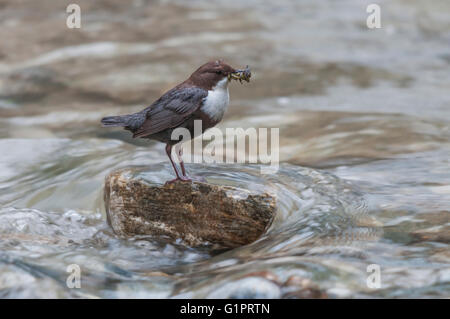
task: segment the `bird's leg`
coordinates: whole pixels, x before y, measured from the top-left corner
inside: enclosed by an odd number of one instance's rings
[[[183,153],[183,150],[181,144],[176,144],[175,147],[175,151],[177,155],[179,161],[183,176],[186,177],[188,177],[186,173],[185,167],[184,164],[182,157]]]
[[[178,181],[178,180],[183,181],[190,181],[189,177],[188,179],[183,173],[180,177],[180,174],[177,167],[172,158],[172,145],[168,144],[167,144],[165,149],[168,156],[172,165],[174,170],[177,177],[173,180],[168,181],[165,183],[172,183]]]
[[[176,144],[175,147],[175,151],[178,157],[178,158],[182,172],[183,175],[186,180],[200,182],[206,182],[206,179],[202,177],[196,176],[188,176],[185,169],[184,163],[182,158],[183,152],[181,144]]]
[[[206,182],[206,179],[202,177],[198,176],[188,176],[185,169],[184,163],[182,158],[183,152],[181,144],[176,144],[175,147],[175,151],[177,155],[180,165],[184,179],[184,180],[188,181],[205,182]]]

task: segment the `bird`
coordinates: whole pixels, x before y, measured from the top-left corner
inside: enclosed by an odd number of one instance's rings
[[[100,120],[104,127],[121,127],[133,133],[133,138],[144,138],[161,142],[166,144],[165,149],[177,178],[166,182],[170,183],[180,181],[188,182],[193,180],[187,175],[182,156],[181,139],[172,139],[172,132],[178,128],[185,128],[190,131],[190,136],[194,138],[194,121],[202,121],[202,133],[219,123],[222,119],[229,104],[229,95],[228,84],[233,80],[250,82],[251,72],[248,66],[244,69],[235,69],[221,60],[216,60],[205,63],[192,73],[188,79],[168,91],[149,106],[139,112],[131,114],[104,117]],[[174,148],[180,165],[181,172],[172,158],[172,148]]]

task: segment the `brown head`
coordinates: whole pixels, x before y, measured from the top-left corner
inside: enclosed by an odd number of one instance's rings
[[[220,60],[215,61],[211,61],[201,66],[192,74],[188,80],[191,83],[197,86],[202,87],[209,90],[216,86],[219,82],[225,79],[229,81],[233,78],[231,74],[236,74],[237,70]]]

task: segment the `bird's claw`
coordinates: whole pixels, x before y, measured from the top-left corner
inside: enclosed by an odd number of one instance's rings
[[[192,179],[187,177],[183,177],[185,176],[181,177],[178,177],[172,180],[166,181],[165,185],[169,185],[177,182],[192,182]]]
[[[207,182],[205,178],[200,176],[180,176],[182,177],[178,177],[172,180],[167,181],[165,184],[166,185],[172,184],[178,182],[198,182],[205,183]]]

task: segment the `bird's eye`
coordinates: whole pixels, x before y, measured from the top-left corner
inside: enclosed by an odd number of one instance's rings
[[[216,70],[216,74],[222,74],[222,71],[218,70],[217,72]]]

